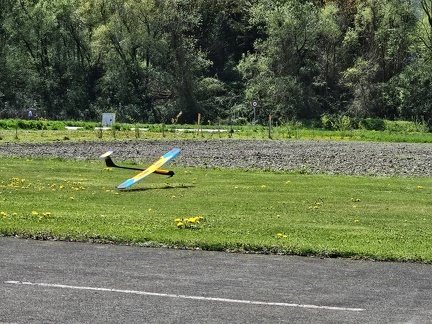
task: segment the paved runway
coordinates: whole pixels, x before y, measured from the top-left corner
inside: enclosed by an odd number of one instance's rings
[[[432,323],[432,265],[380,262],[267,255],[231,254],[218,252],[192,251],[92,244],[22,240],[11,238],[0,238],[0,323],[393,323]]]

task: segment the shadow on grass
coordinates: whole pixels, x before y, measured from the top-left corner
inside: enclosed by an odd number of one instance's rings
[[[121,192],[136,192],[154,190],[162,190],[171,189],[188,188],[195,187],[195,185],[191,184],[172,184],[166,185],[168,184],[164,184],[159,186],[145,187],[136,188],[126,189],[120,189]]]

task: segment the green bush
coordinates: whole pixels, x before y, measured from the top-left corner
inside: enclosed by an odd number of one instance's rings
[[[385,121],[385,129],[390,132],[401,133],[426,132],[428,132],[421,126],[423,125],[410,121]]]
[[[386,125],[384,120],[379,118],[364,118],[366,119],[361,119],[359,123],[360,128],[368,130],[383,131],[386,129]]]
[[[325,114],[321,116],[321,122],[323,129],[328,130],[346,131],[351,129],[353,128],[352,123],[352,121],[350,117],[346,115],[329,115]]]
[[[333,125],[332,120],[330,115],[324,114],[321,117],[321,124],[323,129],[327,130],[331,130],[333,129]]]

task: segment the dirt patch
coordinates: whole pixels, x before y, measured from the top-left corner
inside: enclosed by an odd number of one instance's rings
[[[291,171],[311,173],[387,176],[395,175],[400,176],[431,176],[431,170],[432,144],[391,143],[350,142],[334,141],[313,141],[232,140],[140,140],[134,141],[94,142],[39,144],[5,144],[0,146],[0,156],[64,158],[95,160],[103,153],[109,150],[114,150],[113,159],[120,161],[133,161],[139,163],[149,163],[162,155],[173,147],[182,148],[182,153],[172,163],[176,165],[189,167],[261,169],[277,171]]]

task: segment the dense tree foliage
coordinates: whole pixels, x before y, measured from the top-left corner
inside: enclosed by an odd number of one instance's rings
[[[280,124],[295,119],[318,119],[323,115],[342,115],[361,118],[415,119],[432,120],[432,0],[142,0],[0,0],[0,117],[22,117],[31,109],[37,116],[56,119],[99,120],[101,112],[116,112],[118,121],[135,122],[168,122],[179,116],[178,122],[194,122],[199,112],[210,122],[251,120],[255,117],[263,123],[271,114]]]

